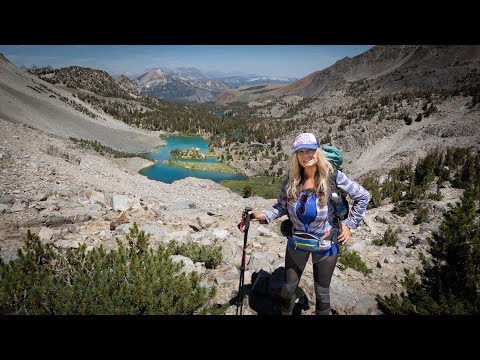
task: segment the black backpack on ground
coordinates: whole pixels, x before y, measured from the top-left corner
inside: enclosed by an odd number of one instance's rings
[[[249,307],[253,310],[257,312],[257,315],[281,315],[281,292],[284,281],[284,277],[285,267],[280,267],[271,273],[261,270],[252,274],[251,283],[251,287],[248,296]],[[295,294],[296,298],[296,303],[292,314],[300,314],[301,310],[305,310],[309,308],[308,303],[308,299],[304,291],[298,286]]]

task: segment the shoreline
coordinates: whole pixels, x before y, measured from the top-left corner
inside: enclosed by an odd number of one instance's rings
[[[138,157],[134,157],[130,158],[111,158],[112,163],[113,162],[130,174],[138,174],[142,176],[144,176],[138,173],[142,169],[155,164],[155,161],[142,158]]]
[[[192,162],[176,161],[164,160],[163,163],[169,166],[174,166],[193,170],[208,171],[212,171],[224,173],[235,174],[240,174],[236,169],[228,165],[223,164],[219,163],[196,163]]]

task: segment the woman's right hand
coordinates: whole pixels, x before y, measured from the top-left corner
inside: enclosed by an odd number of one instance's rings
[[[258,212],[250,211],[248,213],[250,216],[250,221],[264,223],[266,223],[266,219],[264,214],[262,212]]]

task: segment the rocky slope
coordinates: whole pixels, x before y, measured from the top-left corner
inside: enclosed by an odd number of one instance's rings
[[[250,85],[240,87],[235,89],[228,89],[221,92],[217,97],[215,103],[225,105],[229,103],[238,102],[248,103],[256,100],[260,95],[264,95],[268,94],[273,91],[282,87],[287,86],[284,84],[260,84],[252,86]]]
[[[119,86],[117,84],[125,85],[131,82],[126,78],[121,78],[116,81],[105,71],[77,66],[71,66],[69,67],[52,70],[47,72],[41,69],[33,71],[31,72],[37,75],[42,79],[53,84],[65,85],[66,86],[73,89],[81,89],[101,96],[131,98],[131,89]]]
[[[2,56],[0,60],[0,118],[29,125],[54,135],[65,137],[71,137],[97,141],[112,148],[128,152],[145,152],[160,144],[158,133],[150,132],[130,127],[106,114],[95,109],[75,96],[71,93],[38,78],[18,68]],[[99,75],[105,75],[102,71]]]
[[[389,94],[398,91],[454,89],[462,86],[470,79],[466,78],[473,73],[477,74],[474,83],[478,85],[478,72],[480,61],[480,45],[383,45],[376,46],[365,52],[352,58],[345,58],[338,61],[333,65],[323,70],[315,72],[300,80],[276,91],[279,95],[289,93],[304,96],[316,96],[327,90],[331,91],[345,89],[349,87],[355,88],[360,85],[368,89],[372,93],[381,88],[381,95]]]
[[[420,122],[413,121],[411,125],[407,125],[402,121],[386,121],[364,125],[358,124],[347,130],[336,142],[346,153],[346,169],[357,178],[369,173],[383,173],[398,166],[400,163],[410,161],[414,163],[421,157],[425,156],[429,150],[436,148],[445,148],[449,146],[480,148],[480,132],[477,128],[477,124],[480,117],[480,109],[477,107],[469,109],[470,98],[460,97],[453,97],[443,101],[439,101],[437,105],[438,111],[428,117],[423,118]],[[419,104],[414,104],[410,114],[415,114],[421,111]]]
[[[83,242],[90,246],[115,247],[115,238],[124,236],[133,222],[152,235],[152,245],[174,239],[178,241],[205,244],[220,243],[223,248],[223,263],[216,269],[205,269],[203,265],[186,261],[186,271],[201,271],[206,286],[218,286],[217,303],[224,304],[233,298],[238,286],[243,236],[236,227],[245,206],[263,210],[275,201],[255,197],[246,199],[211,181],[189,178],[169,184],[149,180],[134,171],[147,164],[140,158],[133,164],[105,158],[78,147],[70,141],[54,137],[28,126],[16,124],[0,119],[3,136],[0,143],[0,255],[6,261],[14,259],[28,228],[39,234],[42,240],[57,247],[74,247]],[[401,291],[398,280],[403,277],[403,268],[413,269],[419,265],[418,252],[425,250],[425,241],[434,223],[413,226],[413,215],[402,219],[390,213],[387,205],[369,212],[362,226],[353,231],[350,247],[359,253],[373,273],[367,276],[354,270],[335,270],[332,286],[332,306],[337,314],[377,314],[375,295]],[[248,241],[248,270],[245,276],[245,284],[249,285],[252,272],[262,269],[270,272],[283,265],[285,240],[279,233],[279,222],[271,226],[255,224],[251,226]],[[397,247],[380,247],[370,244],[374,237],[382,235],[388,226],[395,228],[399,238]],[[447,203],[459,197],[458,189],[442,188],[445,200],[429,204],[437,220]],[[308,265],[300,285],[312,303],[314,299],[311,265]],[[126,211],[127,224],[118,224],[111,230],[111,223],[120,217],[120,211]],[[311,305],[304,313],[310,315],[314,311]],[[412,248],[412,239],[418,239],[419,244]],[[232,305],[227,313],[234,313],[236,308]],[[246,305],[245,313],[254,313]]]
[[[123,89],[127,91],[129,95],[133,97],[137,97],[141,96],[140,92],[139,91],[133,82],[125,76],[123,75],[122,75],[115,80]]]

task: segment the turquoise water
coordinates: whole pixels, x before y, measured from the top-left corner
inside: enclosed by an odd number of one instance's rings
[[[161,181],[167,183],[171,183],[174,181],[188,177],[193,177],[212,180],[216,182],[223,180],[243,180],[246,178],[239,174],[234,174],[211,171],[206,171],[192,170],[174,166],[169,166],[162,162],[166,160],[179,161],[170,155],[170,151],[177,148],[182,150],[186,150],[193,147],[200,147],[200,152],[205,154],[209,152],[207,141],[199,137],[187,136],[170,136],[162,138],[168,144],[160,148],[156,151],[151,153],[146,153],[147,157],[155,161],[155,164],[139,171],[139,173],[151,179]],[[213,157],[207,157],[206,159],[196,160],[181,160],[189,162],[197,162],[218,163],[217,159]]]

